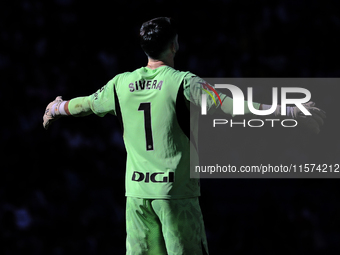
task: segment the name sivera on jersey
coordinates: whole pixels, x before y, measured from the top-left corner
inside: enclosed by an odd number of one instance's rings
[[[163,84],[163,80],[157,81],[159,80],[147,80],[149,81],[143,80],[139,80],[132,83],[130,83],[129,86],[130,92],[138,91],[141,90],[145,90],[156,89],[161,90]]]

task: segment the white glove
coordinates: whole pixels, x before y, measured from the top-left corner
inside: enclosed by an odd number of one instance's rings
[[[47,130],[49,126],[50,126],[52,122],[58,119],[63,115],[67,115],[64,109],[64,106],[67,101],[63,101],[61,96],[57,96],[55,100],[51,102],[50,102],[46,108],[45,113],[43,116],[43,127]]]
[[[320,126],[324,125],[324,120],[322,119],[326,118],[326,116],[324,111],[316,107],[314,102],[309,102],[305,104],[302,105],[313,115],[304,115],[298,107],[293,107],[294,111],[293,112],[294,119],[296,119],[299,125],[304,128],[313,133],[318,134],[320,131]]]
[[[297,107],[290,107],[288,106],[286,110],[287,117],[293,118],[294,119],[298,122],[298,126],[299,126],[307,131],[306,132],[318,134],[320,131],[320,126],[324,125],[324,120],[322,119],[326,118],[326,116],[324,111],[316,107],[314,102],[307,102],[309,103],[301,104],[313,115],[304,115],[301,110]],[[275,116],[280,116],[281,114],[281,106],[278,106],[275,112],[274,113]]]

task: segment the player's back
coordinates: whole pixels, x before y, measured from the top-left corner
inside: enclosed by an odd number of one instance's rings
[[[187,111],[186,107],[182,105],[182,99],[183,91],[181,87],[184,77],[189,73],[178,71],[168,66],[163,66],[153,70],[145,67],[130,72],[121,74],[117,78],[115,86],[119,110],[122,120],[124,132],[124,140],[127,152],[126,181],[126,196],[149,198],[161,198],[165,199],[194,197],[199,195],[198,179],[190,179],[189,165],[190,159],[190,144],[188,136],[183,131],[178,120],[178,116],[181,111]]]

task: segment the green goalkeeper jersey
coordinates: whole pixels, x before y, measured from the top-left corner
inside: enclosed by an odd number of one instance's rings
[[[126,196],[154,199],[174,199],[196,197],[200,195],[199,178],[190,178],[190,157],[197,158],[197,141],[190,139],[190,132],[195,138],[197,133],[197,122],[199,111],[189,113],[189,106],[199,108],[201,103],[202,85],[201,79],[189,72],[182,72],[167,66],[162,66],[153,70],[146,67],[140,68],[132,72],[127,72],[117,75],[103,87],[95,93],[87,97],[77,98],[70,100],[69,109],[71,114],[79,113],[82,108],[91,108],[92,112],[102,117],[108,113],[114,114],[120,118],[122,124],[124,141],[127,153],[126,172]],[[207,104],[207,109],[210,113],[219,106],[219,101],[208,97]],[[232,99],[220,93],[221,100],[232,105]]]
[[[188,72],[180,72],[168,66],[162,66],[154,70],[144,67],[138,69],[132,72],[127,72],[117,75],[98,91],[90,96],[84,99],[95,114],[103,116],[109,113],[116,115],[121,119],[123,130],[123,137],[127,153],[126,172],[126,196],[146,198],[174,199],[200,196],[199,179],[190,179],[190,142],[189,135],[183,130],[189,126],[189,114],[185,114],[189,109],[185,96],[190,94],[183,91],[190,87],[189,80],[192,74]],[[69,104],[71,114],[77,110],[77,99],[72,99]]]
[[[116,86],[116,91],[119,102],[124,134],[124,140],[127,152],[126,177],[126,195],[134,197],[167,199],[172,198],[181,198],[194,197],[199,195],[198,179],[190,179],[189,164],[190,166],[190,152],[189,139],[181,128],[177,118],[176,105],[177,97],[179,89],[184,77],[187,73],[178,71],[167,66],[165,66],[152,70],[146,67],[141,68],[131,73],[125,73],[119,76],[115,82]]]

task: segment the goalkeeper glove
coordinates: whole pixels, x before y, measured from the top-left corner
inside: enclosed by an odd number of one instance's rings
[[[287,106],[286,111],[287,117],[289,117],[295,119],[302,128],[306,129],[307,132],[318,134],[320,131],[320,126],[324,125],[324,120],[322,119],[326,118],[326,116],[324,111],[316,107],[314,102],[307,102],[309,103],[302,104],[307,110],[307,111],[311,113],[311,115],[304,115],[302,111],[297,107],[291,107]],[[274,113],[275,116],[281,116],[281,106],[279,105],[276,109]],[[263,104],[262,107],[263,111],[271,108],[271,106]]]
[[[50,102],[46,108],[45,113],[43,116],[43,127],[47,130],[49,126],[50,126],[52,122],[58,119],[62,116],[68,115],[65,110],[64,108],[67,101],[63,101],[61,96],[58,96],[54,101]]]

